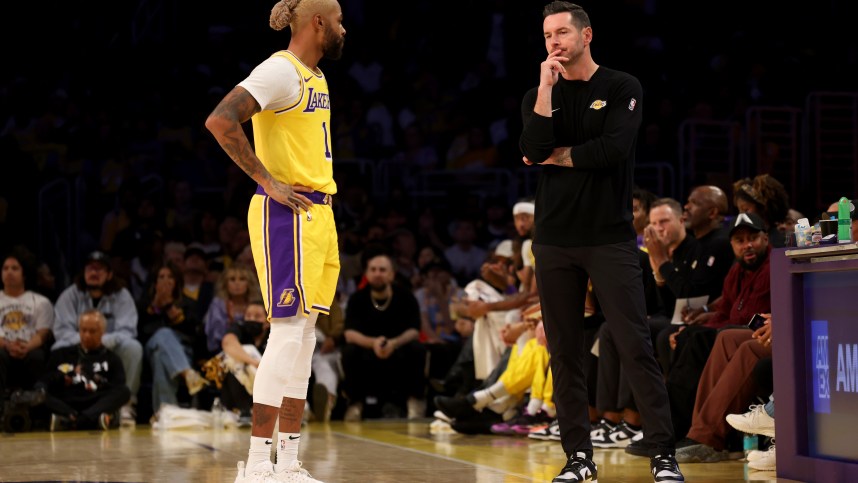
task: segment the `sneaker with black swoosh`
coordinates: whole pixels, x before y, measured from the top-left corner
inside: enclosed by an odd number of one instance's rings
[[[566,464],[558,475],[552,481],[552,483],[597,483],[597,466],[584,452],[579,452],[568,459]]]

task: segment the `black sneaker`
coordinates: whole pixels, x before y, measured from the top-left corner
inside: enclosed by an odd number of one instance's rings
[[[650,464],[651,470],[655,483],[664,482],[684,482],[685,480],[673,455],[668,455],[652,456]]]
[[[591,459],[587,457],[585,453],[578,452],[575,456],[570,457],[561,471],[552,481],[552,483],[576,483],[580,482],[593,483],[597,483],[597,466]]]
[[[628,446],[625,447],[625,452],[632,455],[636,456],[645,457],[649,457],[652,446],[648,443],[644,441],[642,431],[641,433],[632,438],[632,439]]]
[[[436,396],[433,401],[436,407],[445,415],[451,419],[463,419],[473,417],[480,414],[466,398],[442,396]]]

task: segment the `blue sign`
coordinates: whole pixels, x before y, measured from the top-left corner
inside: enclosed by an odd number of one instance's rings
[[[831,394],[829,378],[829,360],[828,341],[829,343],[828,321],[822,320],[811,321],[811,338],[813,367],[815,371],[813,389],[814,387],[814,395],[813,400],[814,412],[830,414],[831,410]]]

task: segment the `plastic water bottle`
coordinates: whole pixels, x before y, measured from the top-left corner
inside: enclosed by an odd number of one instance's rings
[[[219,397],[216,397],[213,401],[211,409],[212,417],[212,424],[214,429],[222,429],[224,424],[224,415],[225,409]]]
[[[837,230],[838,243],[851,243],[851,208],[852,208],[850,200],[843,196],[838,203],[838,232]]]
[[[743,439],[743,448],[745,457],[747,458],[751,451],[758,449],[758,438],[756,434],[751,434],[745,433]]]

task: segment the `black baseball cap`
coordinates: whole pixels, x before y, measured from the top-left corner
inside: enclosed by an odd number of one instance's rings
[[[90,253],[89,253],[85,261],[85,265],[92,263],[99,263],[103,264],[106,268],[110,269],[111,267],[110,257],[105,253],[99,250],[96,250]]]
[[[765,223],[759,215],[749,212],[744,213],[740,213],[734,221],[729,234],[732,237],[737,230],[741,228],[746,228],[755,232],[761,232],[765,231]]]

